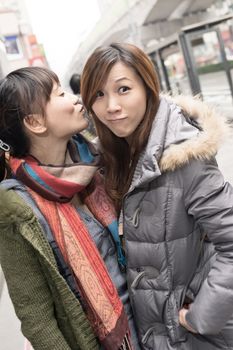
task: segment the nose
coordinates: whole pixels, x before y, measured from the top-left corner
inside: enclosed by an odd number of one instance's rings
[[[107,101],[107,112],[109,113],[113,113],[118,111],[121,110],[121,107],[117,98],[115,97],[109,97]]]
[[[66,93],[68,97],[69,97],[73,104],[82,104],[81,100],[82,99],[78,97],[78,96],[71,93]]]

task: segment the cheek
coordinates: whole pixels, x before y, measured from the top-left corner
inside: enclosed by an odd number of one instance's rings
[[[143,87],[143,91],[141,97],[142,95],[141,100],[141,105],[144,112],[144,115],[147,107],[147,96],[146,91]]]
[[[71,103],[67,102],[67,103],[63,105],[63,110],[66,111],[66,112],[71,114],[75,112],[76,107]],[[62,107],[61,108],[62,110]]]
[[[146,100],[147,99],[143,99],[140,104],[139,107],[139,109],[138,109],[141,116],[141,118],[143,118],[145,114],[146,110],[146,105],[147,107]]]
[[[141,92],[140,92],[136,95],[135,95],[133,99],[131,98],[129,102],[129,108],[130,108],[133,115],[138,119],[142,119],[144,116],[145,115],[147,102],[146,101],[146,97],[144,93],[144,91],[143,91]]]
[[[99,103],[94,103],[92,107],[92,109],[97,118],[101,121],[103,121],[103,118],[102,118],[104,111],[103,106]]]

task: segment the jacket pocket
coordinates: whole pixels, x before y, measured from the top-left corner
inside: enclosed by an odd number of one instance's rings
[[[167,346],[166,342],[167,334],[166,330],[165,325],[164,325],[160,323],[157,323],[153,325],[155,326],[149,328],[143,337],[141,341],[142,345],[143,345],[143,349],[149,349],[147,350],[156,349],[165,349]]]
[[[205,280],[213,264],[216,259],[216,253],[213,244],[207,241],[204,241],[197,266],[195,273],[187,288],[186,292],[186,296],[189,300],[193,301],[195,297],[198,293],[204,280]]]
[[[142,270],[138,273],[134,271],[131,272],[134,273],[134,278],[131,284],[130,289],[131,289],[133,293],[138,289],[143,289],[145,290],[152,289],[151,281],[156,282],[158,277],[159,277],[160,271],[154,267],[152,266],[146,266],[142,268],[139,269]]]
[[[174,292],[172,292],[167,300],[165,307],[164,314],[164,319],[171,344],[173,345],[177,343],[184,342],[187,340],[187,336],[188,330],[179,324],[179,311],[180,307],[174,294]]]
[[[134,292],[137,288],[140,283],[140,282],[142,279],[146,274],[146,273],[147,272],[143,271],[139,273],[133,281],[131,285],[132,292]]]
[[[153,267],[144,266],[143,271],[131,270],[131,276],[133,280],[130,286],[129,290],[130,300],[133,312],[135,322],[139,330],[139,334],[140,338],[144,337],[148,330],[150,328],[156,324],[163,324],[162,315],[163,311],[163,307],[166,296],[162,296],[164,300],[160,303],[157,297],[156,292],[150,284],[156,283],[156,280],[159,275],[159,271]],[[156,335],[156,328],[155,330],[154,330]]]

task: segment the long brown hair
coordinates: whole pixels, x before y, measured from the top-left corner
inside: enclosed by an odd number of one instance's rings
[[[81,79],[81,93],[84,104],[88,112],[93,118],[100,141],[103,152],[103,159],[105,167],[105,178],[106,190],[115,203],[117,208],[120,208],[123,196],[128,191],[139,156],[147,142],[155,115],[157,111],[159,103],[159,81],[153,65],[148,56],[140,49],[132,44],[120,43],[112,43],[111,45],[98,47],[91,55],[88,59],[84,67]],[[134,132],[133,140],[130,147],[124,138],[117,137],[98,119],[92,109],[98,91],[101,90],[113,65],[119,61],[130,67],[137,73],[144,83],[147,95],[147,105],[145,115],[141,123]]]

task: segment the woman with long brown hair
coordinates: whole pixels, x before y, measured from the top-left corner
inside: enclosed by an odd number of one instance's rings
[[[127,278],[131,302],[142,349],[183,350],[204,350],[233,349],[233,189],[223,178],[214,158],[219,146],[220,141],[224,139],[227,128],[222,119],[211,109],[199,100],[188,97],[179,96],[173,99],[160,95],[158,78],[150,59],[142,50],[131,44],[114,43],[108,46],[99,47],[91,54],[84,67],[81,83],[81,93],[85,107],[94,120],[99,139],[104,165],[106,190],[114,202],[120,220],[123,224],[123,240],[125,245],[127,265]]]
[[[121,201],[122,195],[128,189],[132,176],[133,170],[137,162],[140,152],[146,144],[154,118],[157,109],[159,104],[159,84],[152,65],[148,58],[137,48],[131,45],[130,47],[136,58],[137,56],[137,61],[133,62],[131,57],[126,55],[124,57],[123,45],[117,45],[119,49],[114,51],[114,46],[107,51],[106,56],[98,54],[98,50],[89,58],[82,75],[82,95],[85,100],[86,105],[92,114],[98,133],[99,138],[101,141],[101,145],[104,150],[103,155],[106,164],[110,164],[105,168],[106,176],[106,187],[118,207]],[[97,98],[93,92],[98,93],[99,87],[103,85],[110,70],[116,62],[123,62],[130,67],[136,66],[141,73],[147,85],[142,90],[142,95],[139,91],[139,98],[143,99],[145,93],[148,92],[145,110],[147,116],[135,131],[134,137],[131,148],[125,140],[112,132],[111,129],[100,120],[93,111],[91,107]],[[98,62],[98,70],[91,64]],[[143,102],[138,100],[138,105],[143,108]],[[120,56],[122,51],[123,61]],[[133,101],[133,109],[135,102]],[[99,62],[99,55],[101,57]],[[112,53],[114,52],[116,57]]]

